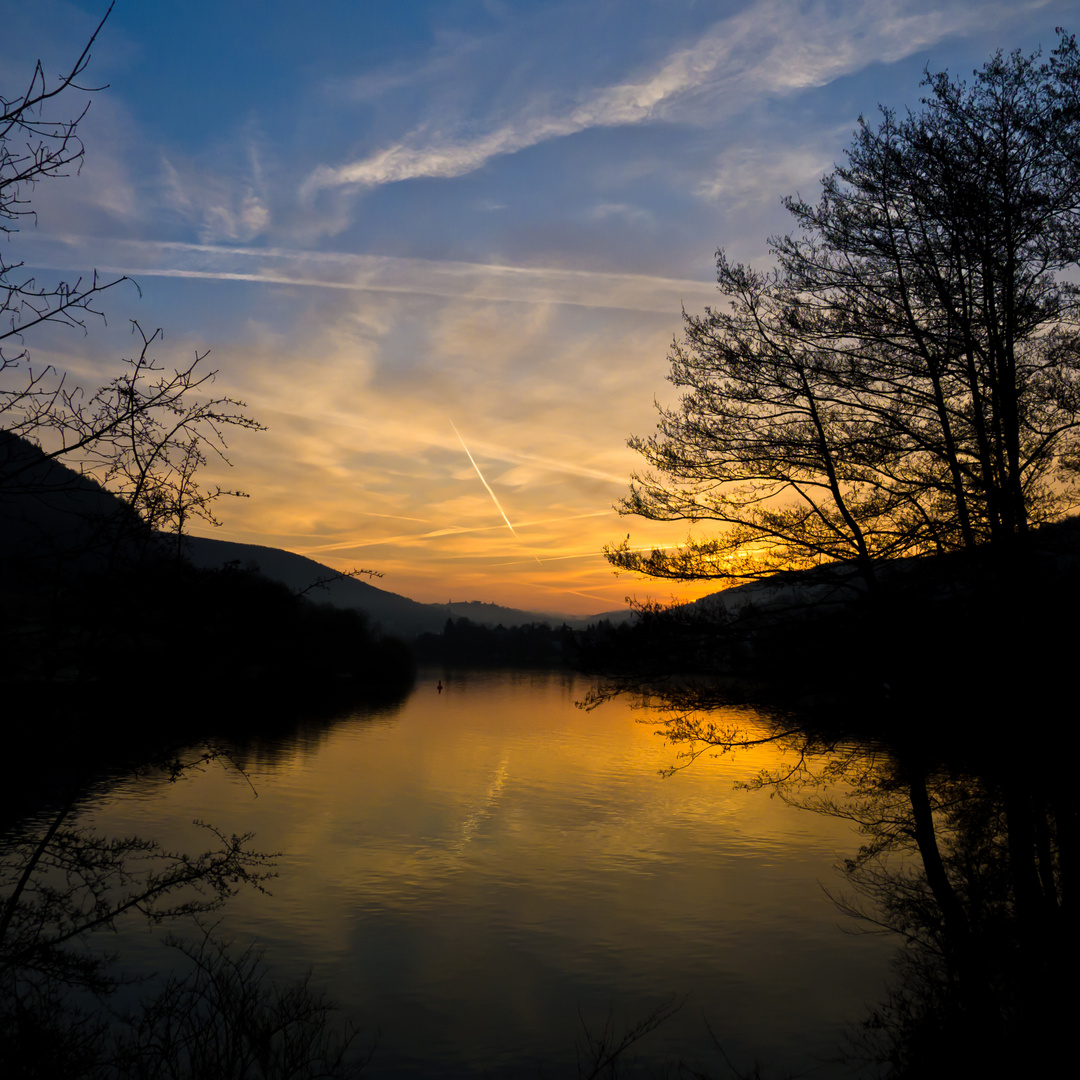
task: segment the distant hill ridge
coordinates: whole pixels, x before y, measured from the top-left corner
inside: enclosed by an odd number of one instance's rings
[[[35,444],[0,428],[0,557],[5,563],[5,572],[29,580],[55,574],[59,565],[66,574],[104,571],[119,532],[142,549],[154,539],[123,500],[90,478],[49,457]],[[209,537],[186,536],[183,542],[185,555],[199,568],[216,569],[232,562],[256,565],[261,573],[314,600],[361,611],[383,632],[408,639],[426,632],[441,632],[448,618],[466,618],[483,625],[508,627],[543,622],[580,628],[605,618],[617,623],[631,617],[628,610],[608,612],[585,618],[516,609],[481,601],[461,601],[444,604],[421,603],[377,587],[364,580],[344,579],[333,569],[306,557],[273,547],[232,542]],[[320,580],[328,582],[324,587],[311,588]]]
[[[306,557],[277,548],[219,540],[215,538],[188,536],[184,542],[186,555],[194,565],[205,568],[218,568],[230,562],[255,565],[267,577],[280,581],[297,592],[311,588],[317,581],[330,579],[326,585],[312,589],[307,595],[313,600],[362,611],[386,633],[408,638],[427,632],[441,632],[448,618],[466,618],[483,625],[512,627],[532,623],[567,624],[577,629],[606,618],[616,623],[631,618],[629,610],[607,612],[583,618],[516,609],[481,601],[457,601],[444,604],[422,603],[377,587],[363,580],[336,577],[337,571]]]

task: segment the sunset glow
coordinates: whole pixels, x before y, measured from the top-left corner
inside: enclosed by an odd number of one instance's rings
[[[627,595],[663,601],[715,591],[616,577],[600,552],[605,544],[666,547],[686,541],[687,526],[620,518],[613,508],[639,463],[625,439],[654,429],[654,399],[671,404],[666,355],[687,311],[717,303],[713,252],[764,266],[767,236],[789,230],[783,195],[815,199],[819,179],[844,153],[859,113],[916,104],[925,67],[966,75],[996,49],[1053,48],[1055,24],[1076,30],[1072,0],[972,4],[969,0],[787,0],[513,4],[411,0],[398,4],[144,4],[120,0],[95,46],[84,85],[109,87],[61,108],[92,107],[79,130],[87,149],[82,172],[31,191],[37,224],[24,219],[7,253],[44,281],[127,273],[140,284],[110,290],[87,332],[46,325],[28,343],[36,367],[51,363],[87,387],[109,380],[134,347],[129,320],[165,331],[157,359],[171,368],[210,348],[219,393],[241,398],[267,431],[237,433],[214,481],[252,495],[220,505],[221,539],[281,547],[343,570],[361,565],[383,572],[380,587],[423,601],[486,600],[549,613],[588,614],[620,607]],[[78,55],[108,3],[7,3],[0,57],[6,94],[25,85],[39,56],[51,76]]]

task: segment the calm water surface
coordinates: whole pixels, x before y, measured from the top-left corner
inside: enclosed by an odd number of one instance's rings
[[[782,761],[775,746],[697,762],[668,779],[658,773],[675,758],[646,712],[616,700],[588,714],[574,707],[589,685],[563,673],[441,674],[447,689],[437,694],[435,674],[423,678],[404,705],[379,714],[356,713],[325,729],[238,754],[246,775],[215,765],[174,785],[151,779],[124,782],[87,812],[95,825],[112,832],[138,832],[191,851],[207,846],[191,820],[201,818],[228,832],[254,831],[261,850],[281,852],[271,896],[241,893],[223,911],[220,931],[244,944],[257,938],[278,976],[312,975],[378,1045],[369,1075],[573,1075],[581,1028],[626,1027],[672,997],[687,998],[683,1010],[636,1048],[644,1065],[677,1059],[728,1076],[707,1028],[741,1069],[760,1059],[774,1069],[810,1069],[819,1077],[849,1075],[832,1063],[844,1031],[883,990],[894,940],[855,935],[821,888],[840,885],[834,864],[859,846],[850,825],[736,786]],[[116,950],[133,966],[155,971],[167,955],[149,929],[123,927]]]

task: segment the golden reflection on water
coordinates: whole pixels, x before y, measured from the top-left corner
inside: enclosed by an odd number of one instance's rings
[[[857,1017],[862,1000],[874,997],[884,975],[885,944],[839,934],[837,912],[818,884],[831,882],[833,863],[858,845],[849,823],[793,810],[780,800],[736,786],[783,764],[785,750],[773,744],[697,761],[691,768],[662,779],[676,752],[655,734],[659,719],[618,699],[588,713],[574,707],[588,686],[572,677],[543,673],[441,674],[446,690],[426,676],[402,708],[373,718],[359,714],[286,745],[264,742],[235,750],[246,776],[215,765],[177,784],[134,782],[122,786],[93,811],[98,826],[114,832],[140,831],[177,846],[200,844],[187,822],[200,817],[232,832],[255,831],[259,849],[283,852],[271,897],[242,893],[224,915],[229,932],[258,937],[286,975],[315,970],[342,1003],[379,1023],[384,1033],[382,1057],[400,1071],[409,1067],[393,1044],[398,1037],[441,1061],[503,1067],[528,1046],[558,1054],[549,1027],[573,1044],[577,1007],[649,1007],[665,994],[691,995],[693,1006],[664,1029],[675,1053],[703,1035],[701,1012],[727,1033],[726,1048],[761,1056],[768,1047],[790,1066],[830,1051],[842,1024]]]

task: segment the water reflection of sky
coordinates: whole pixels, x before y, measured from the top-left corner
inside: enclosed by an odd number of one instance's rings
[[[240,750],[250,781],[215,766],[179,784],[128,784],[96,809],[97,823],[111,830],[151,832],[167,843],[198,848],[200,841],[184,823],[202,817],[231,832],[255,831],[259,849],[283,852],[272,896],[241,894],[223,914],[225,932],[260,939],[280,974],[314,974],[365,1028],[382,1032],[372,1074],[480,1069],[535,1073],[535,1062],[570,1065],[582,1014],[593,1023],[637,1018],[670,995],[689,996],[688,1006],[641,1047],[644,1054],[680,1057],[721,1072],[705,1026],[705,1018],[736,1063],[796,1067],[833,1054],[843,1026],[879,995],[892,942],[841,933],[841,917],[820,887],[834,882],[833,863],[858,845],[848,823],[793,809],[778,799],[735,787],[779,762],[775,746],[700,761],[667,780],[657,773],[674,758],[647,715],[618,700],[586,714],[573,706],[587,686],[557,675],[455,676],[440,696],[426,679],[396,716],[371,722],[360,715],[279,753]],[[142,928],[132,931],[144,964],[152,957]]]

